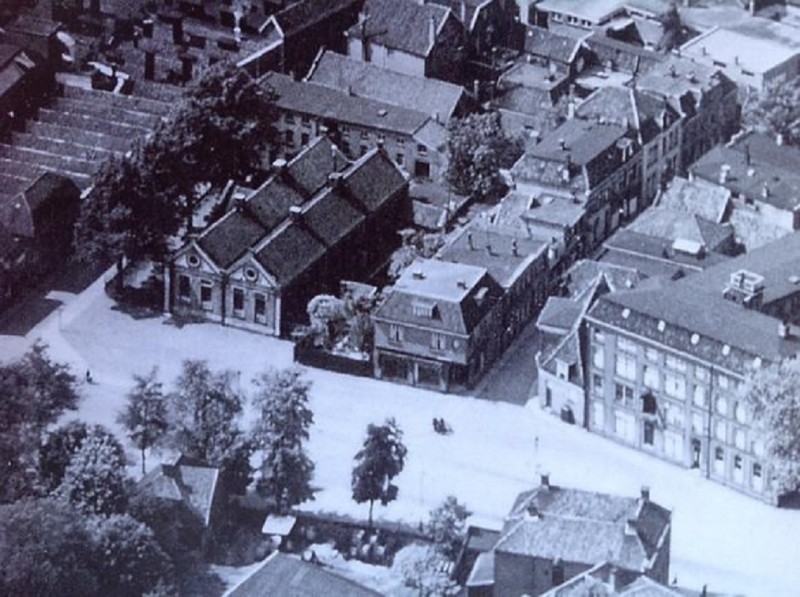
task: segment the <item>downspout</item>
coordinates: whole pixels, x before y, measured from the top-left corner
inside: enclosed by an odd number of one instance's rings
[[[225,326],[227,297],[228,277],[227,273],[223,273],[220,278],[221,286],[221,306],[220,310],[221,320],[221,325]]]

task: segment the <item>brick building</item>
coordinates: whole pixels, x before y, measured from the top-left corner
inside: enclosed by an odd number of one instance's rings
[[[294,155],[318,135],[325,134],[332,138],[348,157],[355,158],[379,146],[399,165],[418,179],[438,179],[445,173],[447,160],[446,147],[447,135],[444,121],[436,121],[438,117],[419,110],[399,106],[369,98],[352,95],[347,91],[311,82],[298,82],[285,75],[272,72],[259,80],[262,84],[273,89],[278,95],[276,102],[280,117],[276,125],[282,139],[281,154],[287,157]]]
[[[318,138],[290,162],[276,161],[274,174],[259,188],[242,200],[234,202],[223,216],[176,252],[171,261],[165,292],[165,309],[177,315],[196,317],[272,335],[287,334],[294,324],[305,323],[307,302],[313,295],[338,289],[341,279],[365,280],[383,266],[400,239],[396,231],[408,225],[411,216],[407,182],[402,173],[381,150],[375,148],[351,164],[327,139]]]
[[[642,576],[664,584],[669,582],[671,513],[650,499],[649,489],[643,488],[640,498],[629,498],[559,487],[550,483],[548,475],[542,475],[541,485],[532,490],[521,493],[516,499],[497,541],[491,549],[478,556],[466,585],[468,597],[517,597],[521,595],[540,595],[590,570],[600,563],[614,565],[618,575],[629,583]]]

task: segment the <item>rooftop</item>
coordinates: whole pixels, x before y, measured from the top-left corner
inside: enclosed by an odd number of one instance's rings
[[[302,0],[298,2],[294,2],[274,15],[283,33],[287,37],[302,33],[307,29],[334,13],[347,9],[358,4],[360,0]]]
[[[546,243],[523,236],[514,235],[495,228],[486,227],[482,229],[473,226],[465,230],[450,243],[439,251],[438,256],[441,260],[485,268],[494,279],[505,289],[512,287],[520,275],[534,262],[546,252]]]
[[[423,111],[431,115],[438,114],[443,121],[449,120],[454,114],[464,95],[463,87],[435,79],[407,75],[382,68],[374,64],[353,59],[331,51],[326,51],[315,64],[307,77],[309,81],[351,93],[357,96],[369,98],[417,111]]]
[[[548,29],[532,26],[527,26],[524,45],[525,52],[538,56],[565,63],[568,63],[575,59],[579,49],[582,45],[581,41],[573,37],[556,33]]]
[[[138,485],[138,490],[144,494],[163,499],[184,502],[203,522],[207,526],[210,521],[214,499],[218,488],[219,470],[214,467],[195,465],[184,463],[181,458],[176,465],[160,465],[142,478]]]
[[[566,163],[568,161],[575,165],[582,166],[587,164],[613,145],[627,133],[626,129],[616,124],[593,122],[575,118],[566,121],[556,129],[545,136],[539,144],[529,148],[527,154],[533,157]]]
[[[587,2],[584,0],[544,0],[537,5],[537,9],[544,12],[556,12],[568,14],[586,19],[592,22],[592,24],[600,24],[612,16],[621,11],[625,3],[624,0],[595,0],[591,2]]]
[[[673,100],[673,106],[677,109],[681,106],[676,101],[688,93],[695,95],[695,102],[699,102],[702,93],[708,91],[718,85],[725,85],[733,90],[736,85],[716,68],[695,62],[686,58],[670,55],[664,61],[657,64],[637,78],[637,87],[642,90],[653,92],[664,96]]]
[[[731,196],[730,191],[716,184],[700,179],[689,180],[681,177],[674,177],[664,192],[660,193],[653,205],[670,210],[690,212],[713,222],[722,223],[730,206]]]
[[[276,104],[279,109],[300,113],[311,114],[319,118],[330,119],[349,124],[360,125],[381,130],[409,135],[414,134],[431,117],[426,113],[369,98],[353,96],[341,90],[311,82],[298,82],[286,75],[275,73],[270,73],[261,78],[260,82],[273,88],[279,94]]]
[[[394,285],[395,291],[401,291],[423,297],[454,302],[460,302],[479,284],[487,273],[487,268],[479,266],[432,259],[417,259],[412,265],[408,267]]]

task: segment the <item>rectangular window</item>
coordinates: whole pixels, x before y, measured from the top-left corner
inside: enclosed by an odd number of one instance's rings
[[[636,442],[636,433],[635,420],[632,414],[621,412],[616,412],[614,421],[615,425],[615,434],[625,441],[632,443]]]
[[[622,336],[617,336],[616,342],[618,350],[627,352],[635,354],[637,349],[637,344],[631,340]]]
[[[678,433],[667,431],[664,436],[664,453],[673,460],[680,461],[683,459],[683,437]]]
[[[360,135],[361,139],[368,140],[370,137],[370,133],[367,131],[362,130],[360,133]]]
[[[602,401],[596,401],[592,403],[592,419],[595,429],[604,429],[604,405]]]
[[[693,403],[697,406],[702,407],[706,406],[707,402],[706,403],[707,397],[706,389],[703,385],[695,384],[693,388]]]
[[[295,120],[294,116],[291,112],[287,112],[285,115],[285,122],[288,124],[294,124]]]
[[[687,363],[683,360],[671,355],[666,355],[665,359],[665,363],[666,367],[680,372],[685,372],[687,368]]]
[[[602,395],[603,389],[603,376],[595,374],[592,377],[592,383],[593,391],[597,394]]]
[[[599,369],[604,369],[604,352],[602,346],[595,346],[593,349],[592,358],[592,362],[595,367]]]
[[[643,428],[643,443],[648,446],[654,446],[655,425],[650,421],[645,421]]]
[[[293,146],[294,142],[294,135],[293,131],[289,130],[287,130],[284,134],[284,138],[285,144],[289,146]]]
[[[721,442],[727,442],[727,433],[726,424],[721,421],[716,421],[714,428],[714,435],[717,440]]]
[[[605,335],[602,330],[595,328],[592,333],[592,338],[594,342],[601,344],[605,342]]]
[[[703,381],[708,381],[709,377],[709,373],[708,369],[700,367],[695,367],[694,371],[694,375],[696,379]]]
[[[718,475],[723,475],[725,471],[725,454],[723,448],[717,447],[714,452],[714,472]]]
[[[763,489],[763,476],[762,465],[758,463],[754,463],[752,466],[752,472],[751,481],[753,488],[759,491]]]
[[[428,149],[425,145],[419,144],[417,146],[417,153],[421,156],[426,156],[428,152]]]
[[[186,301],[190,300],[191,296],[191,281],[189,276],[183,275],[179,275],[178,280],[178,293],[179,297],[182,301]]]
[[[615,373],[619,376],[629,380],[636,380],[636,358],[631,355],[623,353],[617,353],[615,360]]]
[[[746,446],[746,435],[744,429],[740,428],[735,430],[734,435],[734,443],[737,448],[741,450],[745,450]]]
[[[627,405],[631,404],[633,400],[634,392],[633,388],[631,387],[620,384],[615,384],[615,399],[617,402],[621,402]]]
[[[400,153],[396,153],[395,160],[398,165],[402,166],[404,163],[404,154]]]
[[[654,362],[658,361],[659,354],[657,350],[653,348],[647,347],[649,348],[645,348],[645,358],[649,361]]]
[[[309,134],[304,132],[302,133],[301,134],[301,145],[304,146],[308,145],[309,141]]]
[[[693,413],[692,418],[692,432],[696,434],[703,434],[705,431],[705,418],[704,414],[700,413]]]
[[[402,329],[399,325],[393,324],[389,324],[389,337],[391,341],[400,342],[403,338]]]
[[[446,348],[446,341],[443,335],[435,333],[431,335],[431,347],[436,350],[442,350]]]
[[[684,377],[667,373],[664,379],[665,392],[669,396],[683,400],[685,399],[686,391],[686,383]]]
[[[301,121],[304,126],[309,126],[310,124],[310,118],[309,116],[304,114],[301,118]]]
[[[245,297],[244,290],[240,288],[233,288],[233,308],[234,314],[238,317],[244,317]]]
[[[203,309],[210,310],[212,307],[212,291],[213,287],[211,282],[202,279],[201,283],[200,296],[201,302]]]
[[[660,389],[660,376],[657,367],[645,365],[643,369],[643,384],[648,387],[656,390]]]
[[[257,322],[264,323],[266,319],[266,299],[265,295],[258,293],[254,294],[254,312],[255,318]]]
[[[667,424],[672,427],[682,428],[684,424],[684,409],[679,405],[666,403],[664,407],[666,412],[666,418]]]

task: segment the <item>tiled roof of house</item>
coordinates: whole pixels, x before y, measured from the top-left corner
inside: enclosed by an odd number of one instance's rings
[[[669,100],[674,109],[689,116],[693,115],[700,103],[703,94],[718,86],[723,86],[732,92],[737,87],[730,79],[717,69],[694,62],[688,59],[670,55],[665,60],[654,65],[646,72],[637,77],[637,88],[661,95]]]
[[[341,90],[311,82],[299,82],[286,75],[278,73],[270,73],[261,78],[260,82],[273,88],[277,94],[276,106],[281,110],[313,115],[318,118],[329,119],[347,124],[360,125],[376,129],[410,135],[419,129],[430,117],[427,113],[398,106],[368,98],[353,96]]]
[[[328,139],[320,137],[244,200],[235,202],[233,208],[201,234],[196,241],[202,250],[222,269],[227,269],[249,252],[283,285],[290,283],[361,222],[367,214],[379,209],[407,184],[403,175],[379,149],[373,149],[353,163],[348,162]]]
[[[632,254],[684,267],[688,271],[698,271],[719,263],[728,258],[724,255],[708,250],[697,255],[682,251],[675,244],[675,240],[666,236],[643,233],[629,226],[614,233],[604,244],[606,249]]]
[[[437,256],[442,260],[485,268],[494,279],[505,289],[511,288],[523,273],[545,254],[548,245],[542,241],[519,235],[511,234],[496,228],[472,226],[466,229],[451,242],[440,250]]]
[[[716,184],[700,179],[690,180],[680,177],[675,177],[664,192],[660,193],[654,202],[654,206],[661,207],[666,209],[693,213],[707,220],[718,223],[724,222],[731,205],[731,194],[729,190]]]
[[[502,289],[489,275],[485,268],[431,259],[417,259],[399,278],[384,301],[375,313],[374,318],[386,321],[413,324],[427,328],[462,335],[470,334],[502,294]],[[420,302],[430,307],[431,316],[421,314],[415,307]],[[483,288],[487,289],[482,298],[476,296]]]
[[[23,184],[23,190],[0,203],[0,224],[4,225],[7,231],[16,236],[32,238],[36,235],[34,213],[46,202],[67,200],[71,197],[77,201],[80,193],[79,189],[69,178],[50,172],[42,172],[32,182]]]
[[[519,63],[501,75],[498,81],[496,96],[491,105],[510,111],[533,115],[544,109],[551,107],[554,103],[553,90],[564,83],[567,78],[567,74],[551,74],[547,68],[536,64]]]
[[[736,231],[737,239],[748,251],[761,247],[792,233],[786,227],[767,221],[760,213],[746,209],[734,209],[731,214],[729,220]]]
[[[649,500],[627,498],[549,485],[543,485],[518,496],[507,518],[502,537],[495,546],[495,551],[578,563],[593,564],[607,560],[630,570],[640,570],[657,550],[660,540],[669,527],[671,515],[669,511]]]
[[[615,264],[583,259],[576,262],[568,271],[566,275],[566,282],[569,295],[574,298],[586,292],[598,277],[602,276],[611,291],[622,290],[633,288],[642,280],[642,276],[636,269],[619,266]]]
[[[202,466],[182,463],[180,459],[176,465],[160,465],[142,478],[138,485],[138,489],[142,494],[167,500],[184,502],[203,522],[207,526],[210,521],[213,503],[218,489],[219,471],[216,467]]]
[[[580,317],[582,312],[582,305],[577,301],[571,298],[550,296],[540,312],[537,321],[537,326],[541,329],[548,328],[558,330],[559,333],[566,333],[573,328],[575,324]]]
[[[418,56],[425,57],[429,54],[433,46],[430,39],[430,22],[432,18],[437,36],[443,23],[451,14],[449,9],[437,4],[426,4],[408,0],[365,0],[363,11],[368,17],[363,31],[360,22],[348,30],[347,35],[359,39],[366,33],[366,37],[371,43]]]
[[[449,8],[456,17],[463,22],[466,27],[470,29],[474,26],[477,21],[477,15],[484,6],[490,4],[485,0],[427,0],[434,4],[437,4]],[[465,11],[462,16],[462,9]]]
[[[615,67],[625,71],[637,73],[643,73],[665,59],[663,55],[650,50],[614,39],[607,36],[601,31],[597,31],[585,40],[586,45],[595,52],[610,51],[614,52]]]
[[[374,64],[354,59],[328,50],[318,60],[308,78],[312,82],[364,97],[432,115],[438,113],[443,123],[451,118],[465,94],[463,87],[435,79],[408,75],[382,68]]]
[[[530,156],[566,163],[569,158],[574,165],[582,166],[587,164],[613,145],[627,133],[626,129],[618,124],[608,123],[591,122],[577,118],[565,121],[562,125],[545,136],[540,143],[528,149]],[[560,147],[563,139],[565,148]]]
[[[685,597],[686,593],[665,586],[645,576],[642,576],[619,592],[620,597]]]
[[[322,595],[329,597],[379,597],[381,594],[355,582],[345,578],[322,566],[302,561],[297,557],[276,551],[270,555],[256,571],[228,593],[229,597],[264,597],[270,595],[285,597],[316,597]]]
[[[363,0],[302,0],[292,3],[284,9],[275,14],[275,18],[286,37],[302,34],[305,30],[336,13],[358,5]]]
[[[732,241],[734,234],[733,226],[729,223],[721,224],[708,220],[698,215],[687,212],[658,207],[651,207],[639,215],[626,229],[644,235],[672,241],[683,239],[692,241],[702,245],[709,251],[716,251],[723,245]]]
[[[527,26],[524,44],[524,49],[527,53],[563,63],[570,63],[575,57],[583,42],[570,36],[562,35],[543,28],[532,26]]]

